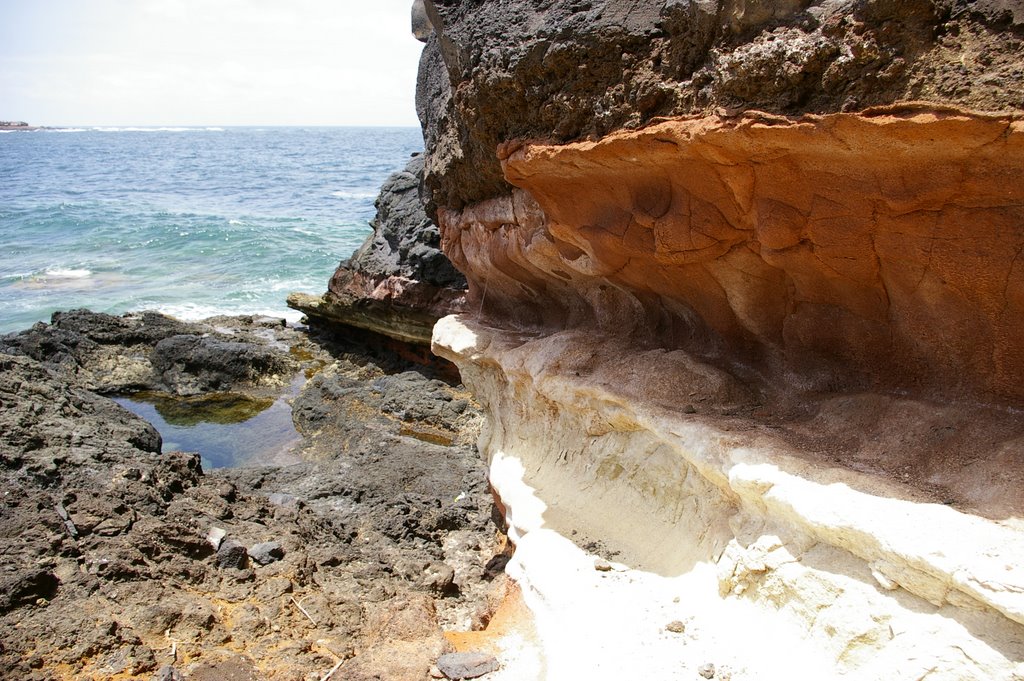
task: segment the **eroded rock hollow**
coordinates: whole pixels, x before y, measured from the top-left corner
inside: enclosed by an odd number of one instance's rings
[[[1019,257],[1024,240],[1024,123],[1013,116],[986,116],[941,109],[909,107],[794,119],[751,113],[733,118],[707,117],[676,120],[590,142],[565,145],[507,144],[500,151],[508,181],[525,191],[459,212],[440,210],[449,253],[474,281],[478,310],[522,325],[543,328],[593,325],[614,334],[634,333],[642,344],[687,349],[697,355],[736,364],[736,370],[824,389],[881,387],[1020,403],[1023,398],[1024,264]]]

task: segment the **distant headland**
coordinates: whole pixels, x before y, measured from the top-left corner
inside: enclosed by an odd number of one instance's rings
[[[22,121],[0,121],[0,130],[8,131],[13,130],[18,130],[31,131],[40,129],[40,126],[34,126]]]

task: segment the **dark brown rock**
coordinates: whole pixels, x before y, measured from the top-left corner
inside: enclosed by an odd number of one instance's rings
[[[505,0],[483,3],[425,0],[425,8],[435,30],[423,53],[418,84],[417,106],[426,142],[426,176],[430,215],[440,206],[458,210],[465,205],[509,193],[495,151],[499,144],[515,139],[537,139],[557,143],[596,138],[624,128],[636,129],[664,117],[711,114],[718,108],[736,113],[751,108],[787,115],[835,112],[915,100],[993,111],[1020,109],[1021,3],[1015,0],[976,2],[949,0],[813,2],[806,0],[767,3],[726,0],[553,1]]]
[[[486,479],[475,447],[479,417],[461,389],[409,369],[406,360],[347,341],[322,346],[293,329],[257,319],[220,319],[191,326],[151,318],[162,331],[148,330],[140,316],[110,317],[81,311],[1,341],[18,355],[0,355],[0,480],[7,492],[0,507],[4,552],[0,628],[0,677],[24,679],[127,677],[250,678],[257,666],[269,675],[320,677],[338,662],[334,654],[308,644],[314,626],[290,599],[314,617],[317,638],[328,638],[339,656],[352,656],[374,629],[362,605],[372,602],[375,622],[395,621],[383,630],[403,640],[391,642],[374,633],[374,655],[364,658],[366,678],[390,668],[394,678],[413,678],[446,648],[438,624],[478,617],[487,600],[484,584],[463,579],[456,590],[441,567],[424,576],[423,566],[451,566],[468,576],[493,553]],[[150,425],[87,387],[157,384],[147,355],[162,341],[188,335],[188,348],[201,335],[218,340],[222,366],[233,367],[228,355],[235,351],[241,363],[263,344],[335,379],[311,381],[302,411],[309,462],[290,467],[203,471],[198,453],[161,453],[160,436]],[[410,612],[429,612],[425,634],[406,641],[401,618]],[[480,550],[451,555],[446,537],[453,532]],[[248,547],[275,560],[247,569]],[[182,373],[184,383],[209,387],[198,371]],[[244,652],[249,662],[222,657],[226,648]],[[147,360],[128,372],[117,369],[140,355]],[[219,543],[208,538],[214,526],[230,537]],[[393,568],[399,563],[421,567],[410,574]]]

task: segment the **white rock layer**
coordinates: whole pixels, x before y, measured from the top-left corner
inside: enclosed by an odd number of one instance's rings
[[[751,679],[1024,680],[1024,536],[1011,518],[1001,523],[917,499],[892,481],[798,457],[783,439],[740,418],[691,414],[666,397],[688,387],[728,395],[728,379],[678,352],[631,350],[581,331],[538,336],[489,329],[465,318],[447,317],[434,328],[434,352],[455,362],[490,416],[480,443],[490,462],[491,482],[503,502],[516,553],[507,570],[520,584],[543,646],[540,674],[532,657],[529,679],[694,679],[701,664],[714,663],[718,678]],[[500,679],[518,678],[515,660],[506,660]],[[595,553],[609,560],[612,570],[595,570]],[[674,620],[685,624],[682,634],[665,629]]]

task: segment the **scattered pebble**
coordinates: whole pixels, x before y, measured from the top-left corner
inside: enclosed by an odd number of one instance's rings
[[[684,633],[686,628],[685,623],[679,620],[675,620],[666,625],[666,629],[670,632],[679,634]]]
[[[222,541],[217,551],[217,565],[221,568],[235,568],[242,569],[246,567],[248,563],[248,553],[246,547],[234,539],[228,538]]]
[[[715,665],[711,663],[706,664],[702,665],[698,668],[698,674],[702,677],[706,679],[711,679],[715,677],[716,672]]]
[[[250,558],[260,565],[267,565],[276,561],[284,557],[284,551],[280,544],[276,541],[257,543],[248,549],[248,554]]]
[[[227,533],[224,529],[215,526],[210,528],[206,536],[208,543],[212,546],[215,551],[219,550],[221,544]]]
[[[594,569],[598,571],[605,572],[611,571],[613,569],[611,564],[607,561],[603,559],[599,558],[594,561]]]

